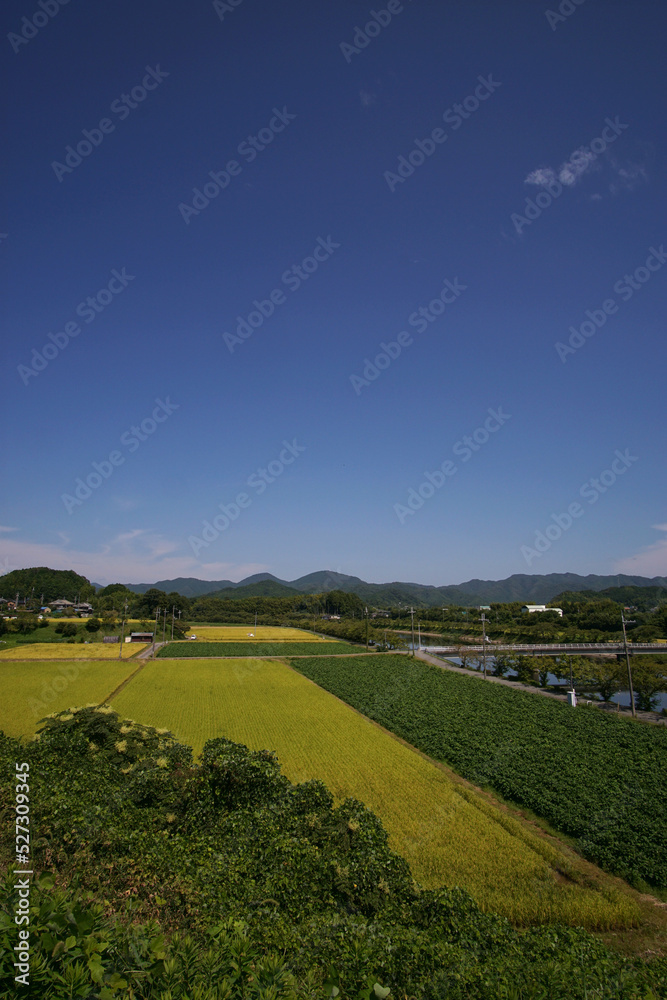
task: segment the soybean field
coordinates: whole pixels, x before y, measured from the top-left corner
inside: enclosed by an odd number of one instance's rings
[[[272,656],[325,655],[347,654],[364,652],[363,647],[357,647],[341,642],[269,642],[216,642],[181,641],[169,643],[158,651],[157,656],[161,658],[241,657],[246,656],[255,657]]]
[[[292,660],[295,669],[435,759],[447,763],[460,774],[481,787],[489,786],[506,798],[528,808],[574,839],[585,858],[638,885],[667,888],[667,730],[582,707],[572,709],[565,704],[449,672],[412,658],[387,654],[380,657],[315,657]]]

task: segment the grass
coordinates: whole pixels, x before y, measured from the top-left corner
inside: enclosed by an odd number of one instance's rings
[[[157,656],[163,658],[238,657],[295,656],[350,654],[366,651],[342,642],[246,642],[203,642],[181,641],[169,643],[158,651]]]
[[[38,727],[38,721],[50,713],[64,710],[72,706],[101,703],[139,666],[134,660],[116,664],[92,661],[70,662],[13,661],[0,663],[0,730],[13,737],[31,737]]]
[[[317,642],[326,641],[310,632],[291,627],[258,626],[246,625],[205,626],[193,626],[190,631],[197,635],[197,639],[204,639],[208,641],[238,642],[255,641],[267,641],[278,642],[282,641]]]
[[[118,659],[119,649],[119,643],[91,643],[43,643],[25,644],[0,651],[0,662],[8,660],[95,660],[99,659],[106,660]],[[149,644],[135,643],[122,644],[122,659],[129,659],[144,649]]]
[[[389,834],[390,846],[409,861],[416,879],[426,887],[459,885],[471,892],[483,909],[503,914],[516,923],[562,922],[594,929],[624,928],[639,922],[641,911],[629,889],[546,839],[494,805],[488,796],[472,788],[443,766],[434,763],[279,661],[245,659],[216,662],[197,660],[188,663],[187,671],[175,662],[150,662],[111,702],[121,715],[149,725],[168,728],[198,752],[206,740],[222,735],[253,748],[275,750],[286,775],[295,783],[318,777],[340,800],[350,796],[361,800],[381,818]]]

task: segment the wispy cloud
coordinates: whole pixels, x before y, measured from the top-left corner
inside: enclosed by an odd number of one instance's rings
[[[16,527],[2,526],[0,526],[0,533],[4,533],[15,532],[15,531],[20,530]]]
[[[523,183],[535,186],[548,188],[558,181],[565,187],[575,187],[585,175],[595,172],[600,172],[603,185],[601,190],[591,195],[592,200],[599,201],[606,195],[617,195],[623,191],[632,191],[649,181],[649,167],[650,149],[645,150],[637,146],[635,157],[623,160],[609,154],[596,154],[586,147],[580,147],[571,154],[570,158],[555,169],[548,166],[541,166],[529,173]]]
[[[235,582],[255,573],[270,571],[272,567],[267,564],[219,562],[201,563],[190,555],[178,553],[183,551],[181,542],[175,542],[147,528],[134,528],[111,537],[95,551],[71,548],[63,540],[63,544],[4,539],[0,549],[0,576],[20,568],[44,566],[62,570],[71,569],[89,579],[104,584],[116,582],[151,582],[156,580],[190,576],[202,579],[229,579]]]
[[[667,537],[660,539],[644,548],[636,554],[617,561],[614,566],[614,573],[624,573],[632,575],[641,575],[649,577],[662,576],[667,576]],[[667,533],[667,523],[652,525],[654,530]]]
[[[619,194],[622,190],[632,191],[641,185],[647,183],[649,178],[647,165],[643,163],[631,161],[621,164],[616,160],[612,158],[610,162],[610,166],[614,172],[614,178],[609,185],[609,191],[613,195]]]

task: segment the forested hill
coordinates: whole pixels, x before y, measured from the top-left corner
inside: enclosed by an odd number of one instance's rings
[[[641,587],[628,585],[620,587],[613,587],[598,591],[589,590],[577,591],[566,591],[556,596],[553,600],[558,603],[590,603],[610,600],[624,607],[633,607],[640,611],[646,611],[663,604],[667,603],[667,588],[662,586]]]
[[[95,587],[90,581],[71,570],[56,570],[45,567],[34,567],[12,571],[0,578],[0,596],[7,600],[13,600],[18,592],[21,599],[33,597],[36,602],[47,602],[60,599],[87,601],[95,595]]]

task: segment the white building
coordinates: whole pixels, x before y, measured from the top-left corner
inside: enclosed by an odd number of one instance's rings
[[[545,605],[538,605],[528,604],[521,608],[522,612],[532,613],[537,612],[553,611],[557,612],[560,617],[562,617],[563,613],[562,609],[553,607],[548,607]]]

